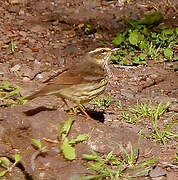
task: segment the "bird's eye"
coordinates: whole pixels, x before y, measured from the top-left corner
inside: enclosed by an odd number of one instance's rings
[[[107,51],[103,49],[101,52],[101,53],[105,53]]]

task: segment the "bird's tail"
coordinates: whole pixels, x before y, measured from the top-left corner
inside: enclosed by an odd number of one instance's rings
[[[38,92],[36,92],[31,95],[25,97],[26,100],[32,100],[40,96],[44,96],[43,95],[39,90]]]
[[[58,94],[58,92],[61,88],[65,86],[66,85],[51,84],[49,84],[40,90],[36,92],[29,96],[26,96],[25,98],[26,100],[30,100],[34,99],[38,97],[49,95],[54,95]]]

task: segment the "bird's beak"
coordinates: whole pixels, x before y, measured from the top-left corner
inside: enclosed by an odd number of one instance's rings
[[[110,51],[114,52],[120,49],[121,48],[115,48]]]

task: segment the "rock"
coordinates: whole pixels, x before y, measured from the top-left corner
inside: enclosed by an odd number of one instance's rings
[[[66,62],[64,58],[58,57],[58,64],[60,67],[65,65]]]
[[[11,6],[9,8],[9,12],[16,13],[18,13],[20,10],[20,6],[16,5]]]
[[[4,135],[5,131],[4,127],[0,125],[0,137],[2,137]]]
[[[0,64],[0,75],[3,75],[7,73],[9,69],[9,64],[3,63],[4,64]]]
[[[155,101],[159,103],[162,102],[164,104],[169,103],[167,102],[172,103],[176,102],[176,98],[172,98],[168,96],[164,95],[159,95],[161,96],[156,96],[154,99]]]
[[[8,1],[12,4],[26,4],[27,2],[27,0],[10,0]]]
[[[67,46],[65,50],[66,53],[69,54],[73,54],[79,51],[78,48],[74,45],[69,45],[71,46]]]
[[[50,76],[50,72],[43,72],[39,74],[35,77],[37,78],[42,82],[44,82],[48,80]]]
[[[16,72],[17,71],[22,67],[18,64],[17,64],[9,70],[12,72]]]
[[[150,171],[149,176],[152,178],[160,177],[161,176],[165,176],[167,173],[167,171],[162,168],[158,166],[157,165],[155,169],[154,167],[154,169]]]
[[[41,33],[45,31],[45,30],[42,26],[38,25],[33,26],[30,30],[32,31],[30,32]]]
[[[37,60],[35,60],[34,63],[35,67],[36,65],[40,66],[41,64],[42,63]]]
[[[178,179],[178,177],[177,173],[176,173],[173,171],[169,172],[168,171],[167,178],[169,180],[174,180]]]
[[[125,89],[121,89],[120,92],[121,90],[121,95],[126,97],[129,98],[133,98],[134,96],[133,92],[129,90]]]
[[[171,104],[169,108],[167,109],[170,111],[178,112],[178,104]]]
[[[24,53],[24,58],[26,58],[28,60],[33,61],[34,60],[33,53],[29,52],[25,52],[27,53]]]
[[[30,79],[33,79],[37,72],[36,71],[32,71],[30,68],[25,65],[21,68],[22,76],[25,77],[26,77]]]
[[[26,77],[25,78],[24,76],[23,81],[26,82],[30,81],[30,78]]]
[[[43,75],[42,74],[38,74],[37,73],[36,78],[41,79],[43,78]]]
[[[104,37],[102,35],[96,32],[94,35],[96,39],[102,39]]]
[[[28,34],[24,31],[20,31],[19,34],[20,35],[23,37],[26,37],[27,35]]]

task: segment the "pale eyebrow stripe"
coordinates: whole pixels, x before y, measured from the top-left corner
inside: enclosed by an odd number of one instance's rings
[[[98,48],[94,50],[89,52],[89,54],[100,51],[101,50],[106,50],[110,51],[112,49],[108,48]]]

